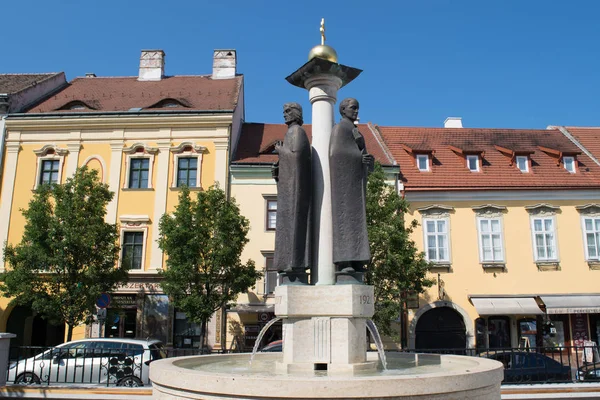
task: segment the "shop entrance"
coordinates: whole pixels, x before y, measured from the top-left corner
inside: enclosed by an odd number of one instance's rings
[[[137,295],[114,295],[111,302],[111,307],[107,309],[107,313],[104,330],[104,337],[111,338],[135,338],[137,333]]]
[[[418,319],[416,327],[416,349],[421,350],[466,349],[466,331],[464,322],[462,316],[452,308],[448,307],[437,307],[426,312]]]

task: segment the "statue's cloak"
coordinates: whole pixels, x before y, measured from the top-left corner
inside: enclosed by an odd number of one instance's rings
[[[332,131],[329,150],[333,228],[333,263],[353,261],[367,262],[371,259],[368,239],[366,217],[366,190],[368,166],[363,163],[363,154],[367,154],[364,138],[349,119],[343,118],[339,124],[335,125]]]
[[[307,246],[307,240],[309,221],[309,210],[311,198],[311,146],[305,131],[300,125],[292,125],[286,133],[282,146],[278,147],[279,161],[279,173],[277,187],[277,209],[274,266],[278,271],[305,270],[309,265]]]

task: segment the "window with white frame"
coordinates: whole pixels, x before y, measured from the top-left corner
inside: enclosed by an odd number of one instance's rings
[[[170,148],[174,155],[173,177],[172,184],[173,187],[180,187],[185,185],[191,188],[201,188],[201,174],[202,156],[206,151],[205,147],[196,145],[190,142],[184,142],[177,146]]]
[[[37,166],[36,179],[34,185],[34,189],[43,184],[57,184],[61,183],[62,170],[65,156],[68,152],[68,150],[59,148],[54,145],[45,145],[40,150],[33,150],[37,157]]]
[[[478,172],[479,170],[479,156],[475,155],[467,155],[466,160],[468,169],[473,172]]]
[[[121,229],[120,239],[121,245],[121,252],[120,263],[125,266],[131,271],[143,271],[145,263],[145,253],[148,229],[148,224],[150,220],[147,215],[120,215]]]
[[[419,170],[420,171],[429,171],[429,155],[427,154],[416,154],[417,166]]]
[[[126,155],[126,175],[124,188],[131,189],[148,189],[153,187],[152,182],[152,176],[154,160],[155,156],[158,152],[158,148],[149,147],[142,143],[136,143],[131,146],[123,149],[123,151]]]
[[[575,158],[571,156],[564,156],[563,159],[563,163],[564,167],[567,171],[571,173],[575,173],[576,171],[575,162]]]
[[[276,198],[266,198],[266,221],[265,225],[266,230],[276,230],[277,202]]]
[[[264,252],[265,262],[264,285],[264,295],[273,295],[275,288],[279,284],[278,277],[278,271],[274,268],[273,264],[274,256],[272,252]]]
[[[585,239],[586,249],[586,258],[589,260],[593,260],[595,261],[600,259],[600,217],[596,216],[594,217],[583,217],[583,223]]]
[[[516,156],[516,163],[517,167],[520,171],[524,173],[528,172],[529,164],[528,157],[526,156]]]
[[[502,224],[501,218],[491,218],[479,217],[478,219],[479,242],[480,252],[480,258],[482,262],[503,262],[504,258]]]
[[[555,224],[555,220],[553,216],[549,216],[547,217],[532,217],[532,229],[534,245],[534,253],[536,261],[553,261],[557,260]]]
[[[144,231],[125,231],[123,235],[122,250],[122,263],[128,270],[141,270],[143,267],[142,260],[143,262],[144,238]]]
[[[424,219],[425,237],[426,255],[428,260],[434,262],[449,262],[449,250],[448,227],[448,218],[442,219]]]

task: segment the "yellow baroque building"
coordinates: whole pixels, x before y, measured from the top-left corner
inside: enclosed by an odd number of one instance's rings
[[[74,339],[86,336],[127,337],[156,337],[175,347],[198,347],[200,331],[185,315],[172,307],[162,292],[157,272],[165,266],[163,254],[157,244],[159,219],[164,213],[173,211],[178,201],[179,187],[184,184],[197,191],[217,183],[227,190],[229,183],[228,167],[231,149],[238,139],[244,115],[243,76],[236,73],[236,50],[214,50],[212,74],[187,76],[165,76],[165,53],[161,50],[146,50],[141,52],[139,74],[133,77],[101,77],[91,74],[73,80],[24,112],[9,114],[5,120],[6,138],[0,198],[0,242],[16,243],[20,241],[25,221],[19,209],[26,208],[34,190],[40,183],[63,182],[80,166],[86,165],[99,171],[99,176],[116,195],[107,208],[106,220],[120,226],[122,254],[130,251],[131,271],[129,281],[115,292],[108,307],[105,323],[82,326],[74,333]],[[17,345],[52,345],[64,341],[64,327],[50,327],[26,307],[10,308],[6,299],[0,299],[0,330],[18,334]],[[218,312],[209,324],[209,346],[220,349],[224,323]]]

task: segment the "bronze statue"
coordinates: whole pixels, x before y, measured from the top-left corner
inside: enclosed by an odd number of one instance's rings
[[[302,127],[303,122],[301,106],[297,103],[285,103],[283,111],[285,122],[289,126],[283,141],[276,144],[275,149],[279,156],[279,160],[273,167],[273,176],[277,183],[277,208],[274,265],[282,277],[282,284],[308,284],[306,270],[309,266],[309,260],[307,247],[309,220],[309,210],[311,198],[311,146],[305,131]]]
[[[339,108],[342,118],[340,122],[333,127],[330,143],[329,150],[333,228],[333,261],[336,266],[336,283],[362,283],[364,267],[371,257],[367,232],[366,213],[366,187],[368,173],[372,170],[374,159],[367,151],[364,138],[354,123],[358,118],[359,103],[356,99],[348,98],[341,102]]]

